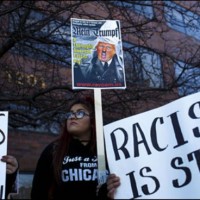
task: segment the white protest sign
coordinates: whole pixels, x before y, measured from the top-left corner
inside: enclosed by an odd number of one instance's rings
[[[8,124],[8,112],[0,111],[0,158],[5,155],[7,154],[7,142]],[[2,162],[0,162],[0,199],[5,199],[5,190],[6,172],[6,164]]]
[[[121,184],[116,193],[115,199],[130,199],[134,198],[141,199],[189,199],[200,198],[200,92],[174,101],[164,106],[133,116],[126,118],[104,126],[104,132],[106,149],[109,168],[111,173],[114,173],[120,177]]]

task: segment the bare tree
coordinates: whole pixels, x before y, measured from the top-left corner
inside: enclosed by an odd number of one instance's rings
[[[71,57],[70,18],[95,19],[119,19],[121,23],[127,87],[125,90],[102,90],[102,96],[104,123],[106,123],[154,108],[191,93],[199,91],[200,87],[199,81],[200,35],[199,21],[200,5],[198,1],[102,1],[26,1],[1,1],[0,6],[0,67],[1,71],[0,78],[0,111],[9,110],[9,126],[15,128],[32,127],[47,130],[54,133],[62,120],[68,104],[76,95],[93,95],[93,90],[72,90],[71,83]]]

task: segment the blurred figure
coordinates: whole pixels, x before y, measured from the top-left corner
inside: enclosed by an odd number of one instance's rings
[[[8,155],[4,155],[6,156],[2,156],[1,161],[6,163],[6,191],[5,196],[7,200],[9,193],[13,192],[13,187],[15,190],[14,186],[15,188],[16,179],[19,167],[19,164],[17,160],[14,156]]]

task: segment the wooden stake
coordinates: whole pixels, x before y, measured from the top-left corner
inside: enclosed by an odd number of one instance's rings
[[[103,126],[103,122],[102,107],[101,90],[100,88],[95,88],[94,91],[95,112],[96,127],[97,149],[98,167],[98,176],[99,174],[98,180],[99,184],[102,184],[106,182],[107,175],[106,174],[106,170],[105,153],[104,143]]]

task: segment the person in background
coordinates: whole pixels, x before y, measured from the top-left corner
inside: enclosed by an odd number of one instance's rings
[[[19,167],[19,164],[16,158],[16,157],[9,155],[4,155],[6,156],[2,156],[1,161],[6,163],[6,189],[5,196],[7,200],[9,193],[13,192],[13,188],[15,185],[18,171]]]
[[[67,113],[66,114],[66,119],[63,126],[63,130],[59,137],[44,149],[38,161],[34,175],[32,184],[31,199],[67,199],[71,198],[76,199],[112,199],[117,188],[120,184],[119,178],[114,174],[108,175],[106,184],[98,185],[98,170],[96,140],[95,118],[94,103],[92,98],[85,97],[87,98],[76,100],[71,104]]]

